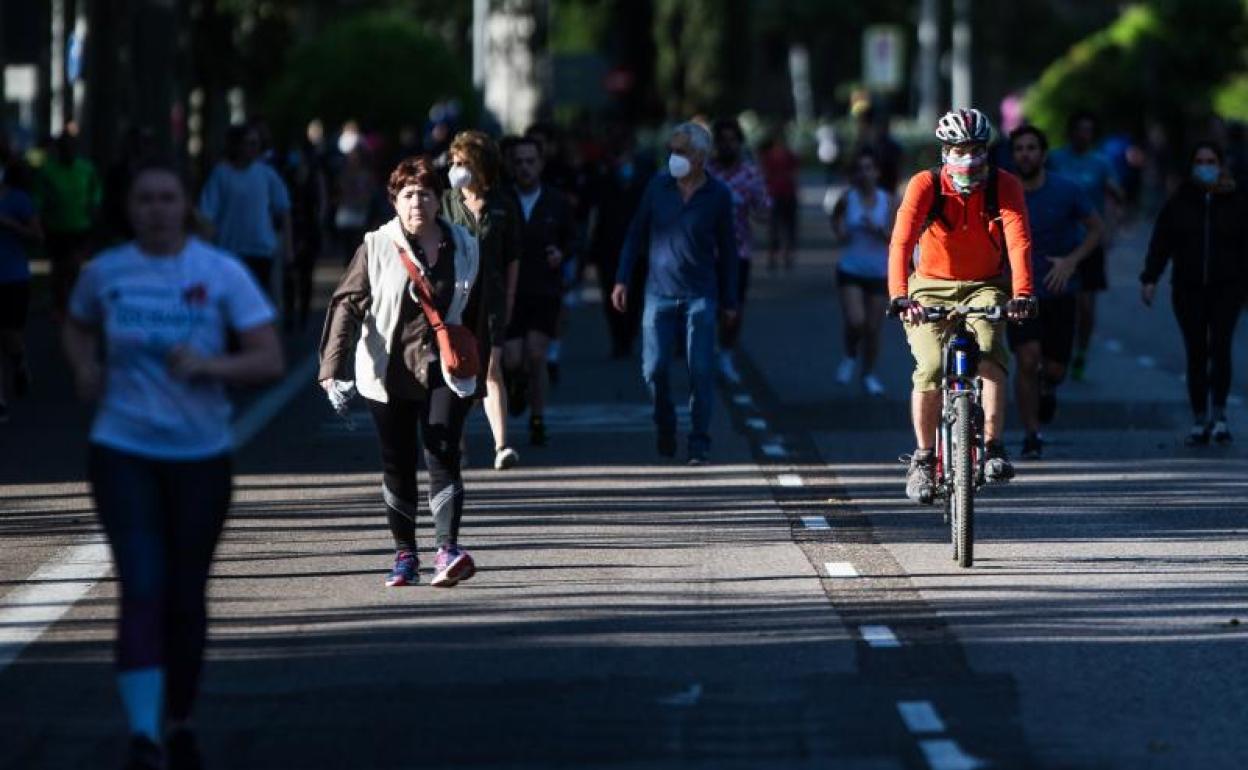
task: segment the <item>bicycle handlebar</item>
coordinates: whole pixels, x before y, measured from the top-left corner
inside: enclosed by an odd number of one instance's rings
[[[976,317],[981,317],[991,322],[997,322],[1003,319],[1005,315],[1005,306],[988,306],[976,307],[961,305],[954,306],[923,306],[924,321],[929,323],[942,321],[955,316],[967,318]]]

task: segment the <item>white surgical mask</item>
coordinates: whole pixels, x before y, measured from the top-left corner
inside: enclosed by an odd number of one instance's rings
[[[692,168],[691,162],[685,156],[673,153],[669,157],[668,168],[669,172],[673,178],[680,179],[686,176],[691,172]]]
[[[472,182],[472,175],[469,169],[463,166],[452,166],[448,173],[449,181],[452,188],[457,189],[462,189]]]

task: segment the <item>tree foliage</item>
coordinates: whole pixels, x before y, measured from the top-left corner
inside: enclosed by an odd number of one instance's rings
[[[1209,113],[1216,88],[1242,66],[1243,43],[1248,37],[1248,14],[1244,0],[1154,0],[1128,6],[1112,24],[1079,42],[1045,70],[1026,95],[1025,112],[1030,120],[1051,133],[1061,134],[1067,116],[1078,110],[1093,110],[1108,126],[1135,131],[1152,121],[1160,122],[1178,136]]]
[[[276,127],[287,133],[315,117],[334,125],[352,119],[379,130],[393,132],[406,125],[421,125],[430,105],[441,98],[456,97],[470,110],[473,104],[472,91],[466,69],[441,40],[427,31],[426,27],[405,13],[381,12],[350,18],[332,25],[291,51],[281,75],[271,86],[266,99],[267,111]]]

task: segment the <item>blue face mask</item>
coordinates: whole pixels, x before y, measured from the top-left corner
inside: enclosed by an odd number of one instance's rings
[[[1207,164],[1195,164],[1192,169],[1192,175],[1195,180],[1200,183],[1209,186],[1215,185],[1219,178],[1220,170],[1217,165]]]

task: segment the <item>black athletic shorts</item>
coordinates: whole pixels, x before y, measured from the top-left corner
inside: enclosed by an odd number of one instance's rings
[[[531,331],[538,332],[552,338],[558,337],[558,328],[562,307],[562,296],[528,295],[516,295],[512,321],[507,328],[506,336],[508,340],[523,338]]]
[[[27,319],[31,293],[29,281],[19,281],[0,284],[0,330],[11,331],[20,331],[25,328]]]
[[[1007,338],[1011,350],[1016,350],[1025,343],[1039,341],[1043,359],[1066,365],[1071,360],[1074,341],[1076,302],[1074,295],[1056,297],[1042,297],[1038,299],[1039,316],[1017,323],[1007,323]]]
[[[1106,254],[1103,246],[1097,246],[1077,267],[1077,273],[1080,291],[1102,292],[1108,289],[1106,262]]]
[[[885,278],[876,278],[856,275],[837,269],[837,281],[839,286],[859,286],[867,295],[887,295],[887,282]]]

